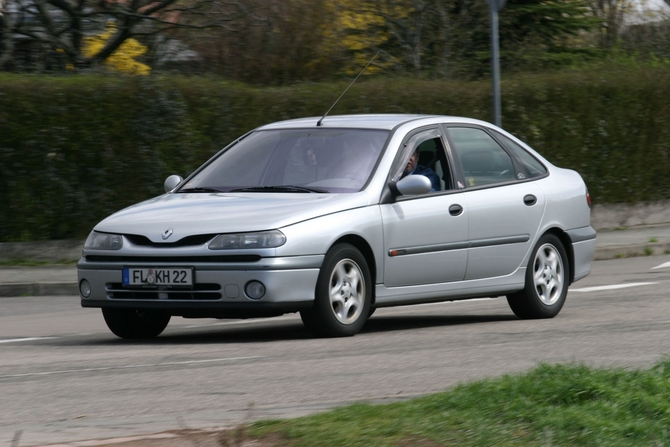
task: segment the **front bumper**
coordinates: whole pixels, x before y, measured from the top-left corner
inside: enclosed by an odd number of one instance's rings
[[[92,262],[83,257],[78,264],[78,278],[80,286],[85,279],[90,285],[91,292],[87,297],[81,296],[81,307],[151,308],[164,310],[175,315],[212,317],[241,316],[267,313],[278,314],[295,311],[312,305],[320,266],[324,260],[322,255],[281,258],[266,258],[250,263],[177,263],[165,261],[161,262]],[[122,285],[122,271],[123,267],[194,267],[194,285],[188,288],[146,287],[128,287]],[[251,299],[245,292],[245,286],[251,281],[260,281],[265,287],[265,295],[258,299]]]

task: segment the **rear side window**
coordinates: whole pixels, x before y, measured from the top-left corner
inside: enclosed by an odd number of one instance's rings
[[[455,128],[449,127],[449,132],[455,151],[460,159],[467,186],[472,187],[515,180],[516,176],[513,162],[509,154],[488,134],[481,129],[471,128]]]
[[[538,177],[544,175],[547,171],[545,167],[533,156],[523,148],[510,139],[501,134],[496,134],[505,147],[516,156],[528,172],[531,178]]]

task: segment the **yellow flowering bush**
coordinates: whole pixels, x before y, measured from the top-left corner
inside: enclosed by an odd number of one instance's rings
[[[147,47],[135,39],[129,38],[124,41],[104,62],[107,67],[113,70],[128,74],[145,75],[150,74],[151,67],[134,59],[146,53]],[[92,57],[102,50],[106,43],[116,31],[116,25],[109,21],[104,32],[94,36],[86,37],[83,39],[82,52],[85,57]]]

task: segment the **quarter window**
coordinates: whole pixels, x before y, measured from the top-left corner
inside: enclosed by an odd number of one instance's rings
[[[489,134],[480,129],[474,128],[448,128],[454,150],[460,159],[467,187],[479,186],[515,180],[516,176],[514,165],[510,156]]]
[[[528,172],[529,176],[532,178],[544,175],[547,171],[545,167],[534,157],[528,152],[512,140],[500,134],[496,134],[500,139],[505,147],[513,153],[517,157]]]

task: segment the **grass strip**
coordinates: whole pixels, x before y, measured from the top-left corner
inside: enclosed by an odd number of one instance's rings
[[[653,446],[670,445],[670,359],[666,359],[648,370],[595,369],[582,365],[541,365],[524,375],[510,375],[459,386],[449,391],[408,401],[382,405],[356,404],[321,414],[290,420],[256,422],[249,429],[248,434],[259,438],[279,440],[278,446],[395,446],[584,446]]]

